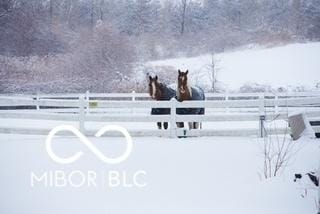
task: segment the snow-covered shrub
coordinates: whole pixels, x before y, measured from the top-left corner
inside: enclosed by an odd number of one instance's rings
[[[240,87],[239,91],[240,93],[244,93],[261,92],[268,92],[272,91],[272,89],[270,85],[266,85],[257,83],[248,83],[244,84],[244,85]]]
[[[177,71],[174,67],[170,66],[159,66],[155,67],[152,67],[150,70],[149,68],[150,74],[157,75],[158,75],[160,81],[166,84],[170,84],[178,82],[177,81]]]
[[[269,129],[276,133],[275,135],[269,135],[267,129],[265,129],[266,134],[263,139],[262,156],[263,154],[263,177],[266,179],[270,178],[275,177],[282,173],[288,165],[292,160],[293,156],[295,155],[298,150],[296,143],[292,139],[289,135],[289,127],[286,128],[284,134],[280,134],[275,122],[272,120]]]
[[[122,85],[121,82],[129,80],[132,72],[135,59],[135,54],[133,46],[130,44],[128,39],[123,35],[116,31],[109,25],[101,23],[95,27],[92,32],[85,30],[77,41],[75,41],[71,48],[71,53],[68,60],[64,61],[64,64],[70,66],[66,73],[66,77],[78,79],[78,86],[84,90],[88,90],[98,92],[109,92],[121,90]]]
[[[126,36],[121,34],[108,25],[100,22],[91,32],[87,29],[82,31],[78,39],[74,40],[71,44],[67,53],[41,56],[21,57],[1,57],[0,66],[3,70],[1,73],[1,80],[6,83],[0,88],[1,92],[26,92],[30,93],[43,92],[47,93],[82,92],[89,90],[93,92],[108,92],[123,91],[122,87],[126,88],[127,82],[131,79],[135,58],[135,51]],[[11,66],[9,70],[8,66]]]

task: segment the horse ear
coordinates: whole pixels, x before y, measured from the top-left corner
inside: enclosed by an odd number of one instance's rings
[[[158,76],[156,74],[155,79],[156,80],[158,80]]]
[[[152,79],[152,77],[150,75],[149,78],[150,82]]]
[[[181,74],[181,72],[179,68],[178,70],[178,74]]]
[[[185,74],[188,74],[189,71],[187,69]]]

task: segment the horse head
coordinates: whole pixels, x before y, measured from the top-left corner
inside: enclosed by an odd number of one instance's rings
[[[189,99],[190,99],[191,95],[191,92],[188,83],[188,70],[185,71],[187,72],[183,72],[180,70],[178,70],[178,94],[180,95],[180,99],[184,100]]]
[[[162,95],[161,84],[158,80],[158,76],[152,77],[153,76],[149,76],[149,95],[150,95],[152,99],[159,100],[160,100],[160,99]]]

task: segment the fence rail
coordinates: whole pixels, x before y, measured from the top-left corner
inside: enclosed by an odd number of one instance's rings
[[[88,122],[123,122],[127,123],[148,122],[168,122],[171,124],[178,122],[206,122],[237,121],[241,122],[248,121],[256,121],[260,128],[254,129],[250,128],[221,130],[206,129],[200,130],[191,130],[179,129],[174,125],[170,126],[170,130],[138,130],[130,131],[132,135],[141,136],[169,136],[173,137],[180,136],[223,136],[264,135],[264,121],[269,120],[287,120],[289,111],[303,110],[308,118],[320,120],[320,92],[271,94],[267,93],[233,94],[206,94],[207,101],[190,101],[178,102],[174,99],[170,101],[156,101],[150,100],[147,94],[132,93],[122,94],[118,93],[114,94],[100,94],[87,92],[84,94],[63,94],[41,95],[0,95],[0,119],[22,119],[60,121],[73,121],[78,123],[81,130],[89,135],[93,134],[92,130],[87,130],[85,124]],[[48,133],[49,130],[24,127],[23,128],[13,127],[7,127],[3,124],[0,128],[0,133],[16,133],[43,134]],[[206,108],[206,115],[176,115],[176,108]],[[171,115],[150,115],[150,108],[171,108]],[[286,130],[279,129],[277,130],[268,130],[268,133],[276,132],[281,133]],[[216,109],[223,109],[223,112],[217,113]],[[315,130],[320,132],[320,127],[316,126]],[[116,110],[119,114],[115,114]]]
[[[35,94],[4,94],[0,95],[0,97],[13,97],[28,98],[48,98],[48,99],[52,98],[56,99],[57,98],[79,98],[80,96],[84,96],[100,98],[144,98],[149,99],[149,95],[146,93],[137,93],[134,91],[130,93],[91,93],[87,91],[86,93],[69,93],[43,94],[39,93]],[[234,97],[238,98],[245,97],[259,97],[263,96],[268,97],[320,97],[320,91],[312,91],[310,92],[288,92],[272,93],[268,92],[264,93],[206,93],[206,98],[234,98]]]

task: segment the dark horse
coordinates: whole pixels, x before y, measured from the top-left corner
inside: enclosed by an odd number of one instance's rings
[[[178,83],[177,96],[177,100],[181,102],[187,100],[205,100],[205,98],[204,91],[199,87],[193,87],[189,86],[188,81],[188,69],[186,72],[182,72],[178,69]],[[177,114],[198,114],[202,115],[206,113],[204,108],[180,108],[178,109],[177,110]],[[189,129],[195,129],[202,128],[202,124],[197,122],[189,122]]]
[[[168,87],[164,84],[159,82],[157,76],[153,77],[149,76],[149,93],[152,99],[159,101],[167,101],[171,99],[171,98],[175,98],[176,94],[176,92],[175,90]],[[170,108],[152,108],[151,113],[153,115],[166,115],[170,114]],[[164,129],[167,129],[168,127],[168,122],[164,122],[163,125]],[[161,122],[157,122],[157,125],[160,130],[162,128],[162,124]]]

